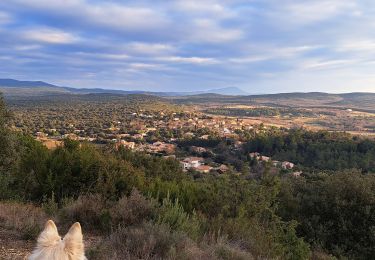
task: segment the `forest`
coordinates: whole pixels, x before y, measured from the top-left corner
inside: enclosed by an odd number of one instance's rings
[[[311,168],[317,170],[329,170],[334,171],[348,169],[358,169],[365,173],[370,172],[375,173],[375,141],[371,139],[363,138],[340,132],[335,132],[319,131],[315,132],[311,131],[306,131],[302,129],[291,129],[293,130],[272,132],[262,135],[256,135],[245,144],[244,148],[246,152],[258,152],[271,157],[277,160],[283,160],[292,161],[300,165],[305,168]]]
[[[203,111],[209,114],[218,115],[238,117],[273,117],[277,116],[288,117],[317,117],[317,115],[309,110],[303,109],[290,108],[286,107],[287,108],[281,107],[278,108],[274,107],[266,107],[244,108],[232,108],[221,107],[217,108],[211,108]]]
[[[271,174],[266,169],[260,178],[247,178],[240,174],[205,175],[198,178],[183,172],[178,162],[172,158],[167,159],[125,149],[115,150],[111,145],[101,146],[65,139],[64,145],[54,150],[49,150],[29,135],[12,131],[6,126],[12,117],[0,99],[0,210],[0,224],[6,228],[22,230],[25,239],[35,239],[41,228],[37,215],[53,218],[63,226],[80,220],[84,231],[99,234],[102,239],[87,251],[88,259],[101,259],[105,256],[115,259],[310,259],[371,259],[375,253],[375,178],[374,173],[375,143],[366,139],[359,139],[347,135],[322,132],[314,133],[301,130],[255,136],[244,145],[244,153],[257,151],[281,160],[288,159],[307,166],[302,179]],[[25,207],[31,208],[34,213],[24,217],[25,225],[6,215],[10,208],[19,209],[20,214]],[[218,145],[214,141],[209,145]]]

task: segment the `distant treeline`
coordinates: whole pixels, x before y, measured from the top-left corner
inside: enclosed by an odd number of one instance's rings
[[[244,117],[259,117],[282,116],[305,117],[314,117],[317,115],[310,111],[302,109],[286,108],[271,108],[267,107],[247,108],[228,108],[222,107],[224,108],[213,108],[205,110],[204,112],[209,114],[229,116]]]

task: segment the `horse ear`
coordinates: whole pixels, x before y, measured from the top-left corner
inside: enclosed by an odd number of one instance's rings
[[[44,229],[42,232],[39,236],[37,241],[39,246],[43,246],[45,247],[50,246],[54,244],[60,240],[61,238],[58,233],[58,232],[57,228],[55,224],[52,220],[48,220],[45,225]]]
[[[81,226],[79,222],[75,222],[71,227],[68,232],[63,239],[65,243],[65,247],[67,251],[75,254],[84,253],[83,238]]]

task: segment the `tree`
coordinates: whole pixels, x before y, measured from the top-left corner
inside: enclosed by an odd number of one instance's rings
[[[9,164],[8,159],[10,157],[6,156],[9,154],[9,141],[10,143],[9,137],[9,133],[6,127],[6,124],[8,120],[9,114],[7,110],[6,109],[4,101],[2,96],[0,96],[0,170],[5,167]]]
[[[8,130],[7,125],[9,118],[10,113],[6,108],[2,95],[0,93],[0,197],[7,198],[10,196],[10,191],[9,186],[12,181],[11,170],[15,167],[16,163],[15,163],[18,159],[16,148],[16,143],[15,145],[16,140],[15,135]]]

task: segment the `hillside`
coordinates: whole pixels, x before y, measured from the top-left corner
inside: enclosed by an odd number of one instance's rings
[[[179,97],[174,97],[172,98],[174,102],[182,104],[226,104],[249,105],[260,105],[282,107],[316,107],[349,108],[365,111],[374,112],[375,110],[375,93],[356,93],[334,94],[315,92],[309,93],[285,93],[261,95],[236,96],[220,95],[202,95]]]

